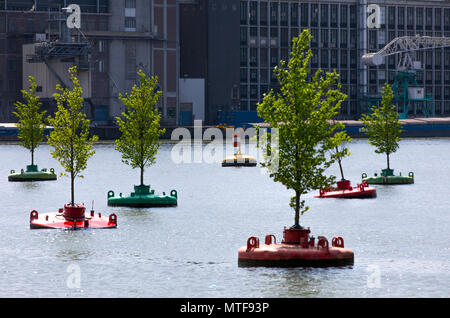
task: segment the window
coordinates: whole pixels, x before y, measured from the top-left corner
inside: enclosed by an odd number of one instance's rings
[[[432,19],[433,9],[431,8],[426,8],[425,13],[425,26],[427,30],[431,30],[432,28]]]
[[[423,8],[417,8],[416,11],[416,28],[418,29],[422,29],[423,27],[423,17],[424,19],[423,12]]]
[[[338,6],[333,4],[330,7],[330,21],[331,27],[337,27],[338,19],[337,13],[338,11]]]
[[[257,23],[258,18],[257,14],[258,10],[258,3],[254,1],[253,1],[251,2],[250,3],[249,11],[250,17],[250,24],[252,25],[256,25]]]
[[[280,25],[283,26],[287,26],[288,24],[288,3],[284,2],[280,3]]]
[[[298,3],[292,3],[290,8],[291,10],[291,26],[298,26]]]
[[[435,11],[434,28],[436,30],[441,30],[442,26],[441,25],[442,13],[441,8],[436,8]]]
[[[270,13],[271,25],[278,25],[278,3],[272,2],[270,5]]]
[[[408,29],[412,30],[414,27],[414,8],[410,7],[408,7],[407,10],[407,29]]]
[[[347,5],[341,5],[340,8],[340,26],[343,27],[347,27],[348,23],[348,9]]]
[[[243,45],[247,45],[247,27],[240,27],[240,44]]]
[[[320,43],[321,47],[328,47],[328,41],[329,43],[328,36],[328,30],[326,27],[325,29],[321,29],[321,34]]]
[[[405,19],[405,8],[403,7],[398,7],[398,18],[397,20],[398,24],[398,28],[404,29]]]
[[[271,67],[277,66],[279,62],[278,53],[278,49],[274,48],[272,48],[271,51]]]
[[[340,39],[340,47],[343,48],[347,48],[348,39],[347,30],[343,29],[341,29],[340,34],[341,32]]]
[[[106,44],[104,40],[99,40],[98,45],[98,49],[100,53],[102,53],[106,51]]]
[[[247,66],[247,58],[248,60],[247,52],[247,48],[241,48],[240,51],[240,65],[243,66]]]
[[[328,25],[328,5],[326,4],[321,4],[320,7],[320,25],[323,27],[327,27]]]
[[[348,66],[348,57],[347,50],[341,50],[341,68],[347,68]]]
[[[125,0],[125,8],[136,8],[136,0]]]
[[[256,48],[250,48],[250,66],[255,67],[259,66],[258,65],[258,49]]]
[[[311,26],[318,26],[318,15],[319,17],[318,8],[318,4],[311,4]]]
[[[301,24],[303,27],[307,27],[309,23],[309,13],[308,3],[302,3],[301,6],[300,17],[301,15]]]
[[[245,68],[241,68],[240,71],[240,82],[242,83],[246,83],[248,80],[247,69]]]
[[[263,25],[267,25],[268,18],[267,13],[267,2],[261,2],[260,5],[260,24]]]
[[[136,18],[134,17],[125,17],[125,31],[136,31]]]
[[[357,24],[357,20],[356,7],[355,5],[351,5],[350,8],[350,27],[352,28],[356,28]]]
[[[248,18],[247,9],[247,2],[241,1],[240,4],[240,23],[245,25],[246,23],[247,25],[247,16]]]

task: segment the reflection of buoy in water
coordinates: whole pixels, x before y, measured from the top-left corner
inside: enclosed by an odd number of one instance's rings
[[[241,147],[240,138],[238,133],[234,133],[233,136],[233,145],[236,150],[235,154],[233,156],[227,157],[222,160],[222,167],[230,167],[234,166],[237,167],[241,167],[246,166],[253,167],[257,165],[257,161],[254,157],[246,155],[241,153]]]

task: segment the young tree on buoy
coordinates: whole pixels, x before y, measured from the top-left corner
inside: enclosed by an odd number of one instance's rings
[[[324,74],[320,69],[310,77],[310,72],[309,64],[312,57],[312,52],[309,47],[312,37],[306,28],[299,36],[293,39],[291,56],[289,62],[281,61],[279,66],[273,70],[280,83],[280,92],[275,93],[272,89],[268,94],[264,94],[264,99],[258,106],[258,115],[270,124],[271,129],[278,128],[278,145],[271,146],[270,151],[277,154],[265,158],[261,165],[267,168],[274,181],[280,182],[288,188],[295,191],[295,195],[291,200],[291,206],[295,211],[295,223],[293,228],[300,228],[299,219],[309,208],[305,206],[305,201],[300,198],[310,191],[328,187],[334,183],[335,176],[325,176],[325,171],[331,164],[335,162],[336,158],[327,156],[328,152],[341,144],[345,139],[345,134],[335,132],[344,129],[343,124],[334,122],[333,118],[337,115],[346,95],[339,91],[340,85],[338,81],[339,76],[336,71]]]
[[[402,126],[399,119],[399,115],[395,107],[392,103],[394,96],[390,85],[385,83],[382,93],[382,103],[381,107],[371,106],[371,114],[363,114],[361,118],[364,126],[364,130],[367,134],[369,138],[369,144],[376,147],[375,152],[379,154],[386,153],[387,165],[387,170],[390,170],[390,155],[398,149],[399,145],[401,129]]]
[[[335,148],[330,150],[331,156],[334,159],[338,162],[339,167],[341,176],[341,180],[343,181],[345,180],[342,162],[343,159],[351,154],[349,151],[348,147],[346,146],[351,140],[351,138],[347,135],[345,131],[342,131],[335,134],[341,134],[341,136],[337,137],[343,140],[341,144],[336,146]]]
[[[162,94],[158,87],[158,78],[155,76],[151,77],[147,77],[141,69],[138,73],[139,79],[139,85],[134,85],[130,94],[123,96],[119,93],[119,98],[125,106],[125,112],[122,113],[122,117],[117,117],[121,137],[116,140],[116,150],[122,153],[122,160],[125,164],[130,165],[133,169],[140,168],[140,185],[144,186],[144,170],[146,166],[150,166],[155,163],[157,151],[160,145],[159,138],[166,130],[160,128],[160,122],[161,116],[158,112],[156,105]]]
[[[40,144],[43,141],[45,129],[44,118],[46,111],[41,112],[39,111],[42,104],[38,95],[36,95],[37,87],[36,81],[34,77],[30,76],[28,77],[30,85],[29,91],[25,90],[20,91],[22,92],[25,103],[19,102],[15,102],[16,110],[14,113],[18,119],[17,126],[19,131],[18,136],[21,141],[22,146],[29,150],[31,154],[31,165],[34,166],[34,154],[35,150]]]
[[[48,142],[54,149],[51,151],[52,157],[59,161],[66,172],[60,175],[65,175],[69,174],[71,179],[71,205],[75,207],[74,192],[74,184],[76,176],[82,178],[81,172],[86,169],[88,159],[94,155],[93,143],[98,140],[98,136],[89,137],[90,120],[81,112],[83,105],[82,88],[76,75],[78,70],[75,66],[69,69],[70,78],[73,86],[72,90],[68,88],[63,88],[58,84],[56,88],[57,92],[53,95],[57,105],[57,111],[54,116],[48,118],[49,125],[54,126],[48,138]]]

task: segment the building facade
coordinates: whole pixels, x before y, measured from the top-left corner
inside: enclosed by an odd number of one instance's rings
[[[162,121],[163,125],[176,125],[179,111],[178,90],[179,66],[178,13],[178,4],[176,0],[34,0],[0,0],[0,121],[9,122],[17,120],[12,113],[15,101],[22,99],[20,91],[26,84],[27,74],[23,74],[23,64],[27,62],[23,52],[23,45],[49,39],[52,28],[48,22],[50,16],[70,4],[79,4],[81,9],[81,34],[88,39],[92,47],[90,58],[91,97],[85,111],[89,117],[100,122],[111,122],[124,111],[123,104],[117,99],[118,95],[127,93],[136,82],[138,69],[142,69],[148,76],[158,75],[160,89],[164,92],[159,102],[158,107],[163,116]],[[53,111],[55,106],[50,100],[44,101],[46,109]],[[77,31],[72,31],[72,36],[77,36]]]

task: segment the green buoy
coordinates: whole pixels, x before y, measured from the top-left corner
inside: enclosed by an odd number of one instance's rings
[[[56,180],[57,177],[53,168],[51,168],[49,172],[47,169],[42,169],[40,172],[37,165],[28,165],[25,172],[22,168],[21,173],[17,173],[13,170],[10,171],[10,175],[8,177],[8,181],[15,182],[40,181],[47,181]]]
[[[366,181],[370,184],[412,184],[414,183],[414,174],[413,172],[409,172],[408,176],[403,176],[402,177],[401,172],[399,176],[395,176],[394,174],[394,170],[392,169],[383,169],[380,176],[379,175],[375,173],[373,177],[368,177],[366,173],[362,173],[362,181]]]
[[[118,197],[115,197],[114,191],[110,190],[108,193],[108,206],[116,206],[139,207],[166,207],[177,206],[177,190],[171,190],[170,195],[166,195],[164,191],[162,195],[156,195],[154,190],[150,190],[150,185],[142,185],[136,186],[135,184],[134,188],[134,192],[132,192],[130,196],[122,196],[122,192]]]

